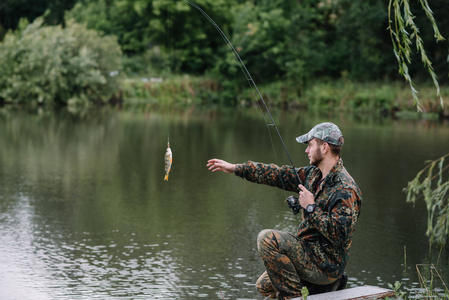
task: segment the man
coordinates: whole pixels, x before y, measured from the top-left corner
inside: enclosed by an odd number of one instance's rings
[[[261,294],[270,298],[287,299],[301,296],[301,289],[306,285],[311,294],[345,288],[346,280],[344,271],[349,259],[349,253],[356,222],[359,217],[362,199],[360,190],[353,179],[344,167],[340,154],[344,141],[341,131],[335,124],[327,122],[316,125],[307,133],[297,138],[297,142],[307,144],[306,152],[310,161],[310,166],[294,169],[290,166],[282,166],[270,165],[249,161],[243,164],[232,164],[219,159],[209,159],[207,166],[213,172],[220,171],[234,174],[252,182],[273,186],[300,193],[297,202],[302,209],[302,219],[296,235],[274,230],[263,230],[258,237],[258,250],[266,270],[259,278],[256,285]]]

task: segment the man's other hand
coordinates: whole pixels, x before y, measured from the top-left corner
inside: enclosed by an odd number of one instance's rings
[[[207,165],[208,169],[212,171],[212,172],[221,171],[225,173],[234,173],[235,171],[236,164],[232,164],[220,159],[209,159]]]

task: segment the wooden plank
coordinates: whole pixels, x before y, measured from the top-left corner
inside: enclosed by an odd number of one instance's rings
[[[324,293],[316,295],[311,295],[307,297],[307,300],[344,300],[367,299],[383,299],[387,297],[394,297],[394,291],[389,289],[382,288],[373,286],[366,285],[361,287],[350,288],[332,292]],[[295,298],[292,300],[299,300],[303,298]]]

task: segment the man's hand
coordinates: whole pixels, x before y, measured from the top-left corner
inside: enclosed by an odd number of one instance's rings
[[[298,199],[301,207],[305,208],[310,204],[314,204],[315,202],[313,194],[309,191],[302,185],[301,184],[297,186],[301,189],[300,190]]]
[[[225,173],[234,173],[235,171],[236,164],[232,164],[220,159],[211,159],[209,160],[208,161],[207,166],[212,172],[221,171]]]

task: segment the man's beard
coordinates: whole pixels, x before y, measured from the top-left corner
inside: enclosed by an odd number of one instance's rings
[[[311,157],[311,164],[318,167],[321,162],[322,162],[324,158],[320,149],[318,148],[317,152]]]

